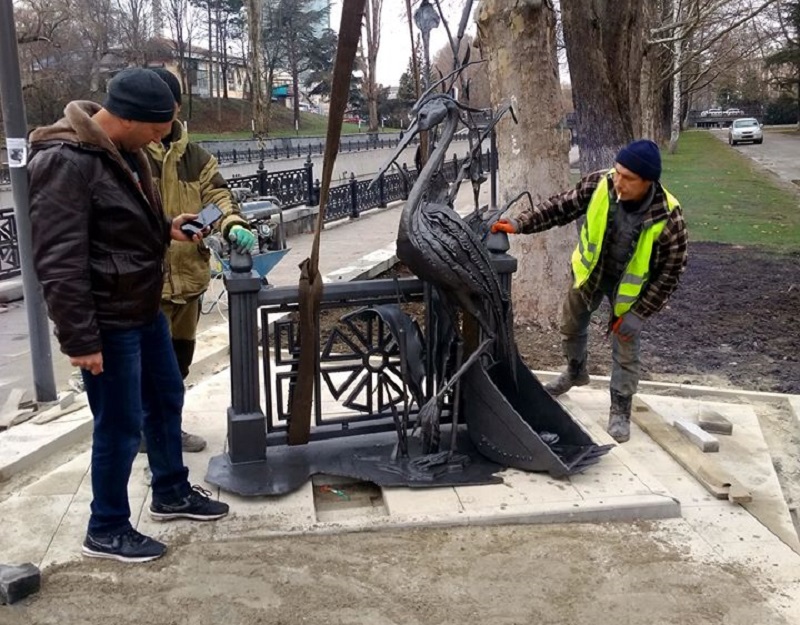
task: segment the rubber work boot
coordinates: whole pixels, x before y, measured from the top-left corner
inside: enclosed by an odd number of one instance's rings
[[[611,393],[611,403],[609,419],[607,429],[608,434],[619,443],[627,442],[630,438],[630,421],[632,398],[624,396],[612,390]]]
[[[590,379],[586,365],[586,361],[570,360],[567,367],[566,371],[562,372],[558,378],[544,386],[545,390],[552,396],[559,396],[565,393],[575,386],[580,386],[587,385],[590,381]]]

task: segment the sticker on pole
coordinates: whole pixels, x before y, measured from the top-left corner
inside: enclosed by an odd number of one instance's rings
[[[22,168],[27,166],[27,140],[24,138],[7,138],[6,143],[8,158],[8,166],[11,168]]]

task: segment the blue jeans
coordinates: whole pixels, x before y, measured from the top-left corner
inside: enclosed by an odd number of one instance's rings
[[[96,376],[87,371],[82,372],[88,398],[94,421],[91,472],[93,495],[88,531],[92,535],[116,533],[130,528],[130,510],[127,490],[133,461],[138,451],[142,431],[146,440],[149,463],[152,471],[153,501],[168,502],[182,498],[189,492],[188,469],[183,465],[181,443],[181,418],[184,396],[184,386],[172,345],[166,318],[160,311],[156,320],[143,326],[122,330],[101,330],[104,372]]]

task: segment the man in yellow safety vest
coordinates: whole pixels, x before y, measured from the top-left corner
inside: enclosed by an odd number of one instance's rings
[[[511,218],[498,219],[492,226],[492,232],[533,233],[568,224],[582,216],[586,216],[571,262],[573,281],[563,305],[561,327],[563,348],[568,368],[545,388],[555,397],[589,382],[587,363],[587,341],[590,319],[605,297],[609,299],[611,310],[609,329],[612,339],[611,407],[607,431],[618,442],[629,441],[631,402],[638,386],[639,370],[640,334],[646,320],[662,308],[676,288],[686,265],[688,241],[686,227],[678,201],[660,184],[661,160],[658,146],[650,140],[638,140],[621,149],[611,170],[595,172],[583,178],[573,190],[551,198]]]

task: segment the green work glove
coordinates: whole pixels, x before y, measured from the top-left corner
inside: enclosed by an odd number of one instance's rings
[[[252,231],[238,224],[231,227],[228,233],[228,238],[232,246],[240,253],[245,253],[250,251],[255,244],[256,238]]]

